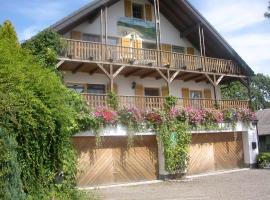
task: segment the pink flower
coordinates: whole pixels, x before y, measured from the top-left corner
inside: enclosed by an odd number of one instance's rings
[[[104,124],[111,124],[111,125],[116,123],[117,121],[117,113],[114,111],[103,107],[100,107],[96,108],[96,109],[94,113],[95,117],[99,118]]]

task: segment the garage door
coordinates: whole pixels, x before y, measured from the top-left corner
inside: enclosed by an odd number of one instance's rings
[[[189,155],[190,157],[188,169],[188,174],[195,174],[212,171],[218,170],[238,168],[243,167],[244,157],[243,150],[242,133],[216,133],[211,134],[192,134],[192,142],[190,148]]]
[[[102,147],[96,147],[95,137],[74,137],[72,140],[79,157],[78,160],[78,164],[77,185],[82,186],[99,185],[117,183],[156,179],[158,174],[157,147],[156,136],[141,136],[135,138],[134,144],[131,148],[127,148],[127,137],[103,137]]]

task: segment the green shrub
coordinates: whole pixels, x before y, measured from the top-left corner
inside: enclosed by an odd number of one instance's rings
[[[173,96],[167,96],[166,98],[165,96],[165,101],[164,106],[166,110],[170,110],[174,107],[175,107],[177,102],[177,98]]]
[[[16,142],[14,138],[9,136],[0,129],[0,199],[11,200],[15,199],[17,200],[21,200],[25,198],[25,193],[24,195],[20,174],[20,169],[18,163],[16,149],[17,147]]]
[[[119,105],[117,94],[114,92],[109,92],[108,95],[107,103],[110,108],[117,110]]]
[[[264,153],[260,153],[257,157],[257,162],[259,167],[262,168],[266,167],[268,163],[269,165],[270,163],[270,152],[262,152]]]
[[[34,56],[29,52],[32,52],[12,43],[10,39],[0,38],[0,126],[12,134],[12,137],[16,139],[18,145],[16,149],[17,151],[18,162],[21,169],[21,178],[23,185],[23,189],[26,194],[26,199],[51,199],[54,195],[61,199],[76,199],[75,181],[76,167],[76,160],[75,153],[71,144],[70,137],[83,128],[89,127],[91,122],[89,118],[85,104],[80,96],[69,90],[62,83],[62,81],[56,73],[48,67],[51,62],[45,59],[41,62],[36,61],[39,56]],[[64,176],[64,180],[61,184],[55,185],[55,176],[61,172]]]

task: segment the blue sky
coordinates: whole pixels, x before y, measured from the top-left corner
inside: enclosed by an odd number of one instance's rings
[[[250,66],[256,73],[264,73],[270,75],[270,19],[265,19],[263,15],[266,10],[268,0],[202,0],[189,0],[221,34]],[[68,14],[89,2],[91,0],[12,0],[10,1],[0,0],[0,23],[7,19],[11,20],[17,30],[19,38],[21,41],[30,37],[42,29],[47,27]]]

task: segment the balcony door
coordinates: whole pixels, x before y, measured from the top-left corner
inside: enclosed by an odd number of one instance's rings
[[[162,102],[162,98],[160,96],[160,89],[158,88],[144,88],[145,101],[145,105],[146,109],[150,110],[154,108],[161,108],[163,106]]]
[[[202,107],[202,91],[198,90],[190,90],[190,93],[189,93],[191,101],[190,102],[192,107],[199,109]]]

